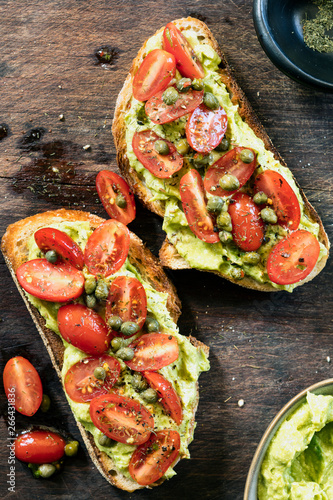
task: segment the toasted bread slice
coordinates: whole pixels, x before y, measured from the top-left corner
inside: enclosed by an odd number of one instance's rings
[[[39,312],[29,301],[24,291],[19,284],[16,275],[17,268],[28,259],[29,251],[27,243],[32,234],[39,228],[63,221],[77,222],[88,221],[92,229],[96,228],[105,220],[95,215],[80,211],[60,209],[35,215],[19,221],[9,226],[2,240],[1,249],[13,279],[29,311],[50,356],[51,360],[60,380],[62,380],[61,373],[63,362],[64,347],[61,338],[51,330],[46,328],[44,319]],[[181,304],[174,287],[156,259],[137,236],[130,232],[130,249],[128,257],[131,263],[148,283],[159,292],[164,292],[168,293],[167,308],[172,318],[176,323],[180,315]],[[85,430],[82,424],[76,421],[91,458],[99,471],[111,484],[130,492],[143,487],[131,479],[126,478],[119,470],[108,455],[98,449],[91,434]],[[191,343],[198,349],[202,349],[207,356],[210,348],[190,336]],[[197,385],[197,394],[193,411],[193,418],[190,424],[192,433],[195,423],[195,413],[198,403],[199,394]],[[159,485],[164,480],[160,480],[151,486]]]

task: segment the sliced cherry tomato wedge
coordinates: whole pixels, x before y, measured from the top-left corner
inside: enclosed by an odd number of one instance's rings
[[[180,448],[180,436],[178,432],[174,430],[163,430],[152,434],[148,440],[134,451],[129,464],[129,472],[131,476],[138,484],[147,486],[155,482],[163,476],[167,470],[177,458]]]
[[[166,25],[163,34],[163,48],[167,51],[175,56],[178,71],[184,76],[192,79],[197,78],[202,79],[205,75],[203,68],[199,60],[190,44],[178,28],[171,22]]]
[[[127,366],[133,370],[140,371],[156,371],[174,362],[179,357],[179,348],[176,338],[171,335],[168,335],[160,333],[153,333],[149,334],[145,334],[140,337],[130,344],[130,347],[134,349],[134,358],[130,361],[126,361]]]
[[[143,371],[143,374],[146,379],[151,387],[158,393],[161,399],[161,403],[165,409],[175,421],[179,426],[182,421],[183,417],[182,412],[181,402],[179,397],[177,393],[169,381],[160,374],[156,372]]]
[[[184,93],[180,93],[177,101],[172,105],[165,104],[162,98],[164,90],[156,94],[146,102],[145,109],[147,115],[155,124],[162,124],[171,122],[195,110],[201,103],[203,99],[204,91],[196,91],[191,89]]]
[[[123,322],[131,321],[137,323],[140,329],[142,328],[145,322],[147,313],[147,301],[145,289],[138,279],[133,277],[119,276],[112,282],[109,292],[106,304],[106,309],[105,316],[107,321],[110,316],[119,316]],[[114,332],[118,336],[125,336],[118,332]]]
[[[24,263],[17,269],[16,273],[18,281],[25,291],[36,297],[47,301],[58,302],[66,302],[79,297],[83,293],[85,279],[83,273],[75,268],[67,262],[62,262],[55,264],[50,263],[45,259],[34,259]]]
[[[240,188],[249,180],[257,165],[256,153],[251,148],[236,147],[226,153],[207,170],[204,180],[204,186],[206,191],[216,196],[229,196],[238,190],[230,191],[223,190],[219,185],[220,178],[227,173],[233,175],[238,179]],[[245,163],[241,160],[240,155],[241,151],[245,149],[249,149],[253,152],[255,159],[250,163]]]
[[[67,372],[64,379],[65,390],[68,396],[75,402],[90,402],[93,398],[103,394],[109,393],[111,389],[117,381],[119,377],[121,369],[120,362],[115,358],[107,355],[103,355],[98,357],[85,358],[73,365]],[[104,380],[98,379],[94,376],[94,371],[98,366],[104,369],[106,373]]]
[[[227,129],[227,115],[223,108],[221,107],[216,110],[212,110],[203,104],[201,104],[193,111],[188,120],[186,126],[186,137],[191,147],[196,151],[202,153],[207,153],[214,149],[221,141]]]
[[[128,444],[139,445],[147,441],[154,428],[154,420],[152,416],[141,403],[132,399],[114,393],[100,396],[93,399],[90,404],[90,414],[93,424],[103,433],[115,441]]]
[[[128,228],[120,222],[112,219],[104,222],[91,234],[85,247],[84,258],[86,264],[89,272],[95,276],[100,275],[106,277],[118,271],[124,263],[128,254],[130,242],[130,234]]]
[[[301,217],[301,212],[299,203],[296,195],[291,187],[281,174],[275,171],[267,170],[256,177],[254,188],[255,192],[263,191],[271,201],[278,218],[278,224],[291,230],[296,230],[299,225]]]
[[[34,235],[36,243],[43,252],[47,252],[49,250],[54,250],[63,259],[78,269],[82,270],[84,265],[84,260],[83,253],[80,247],[76,244],[74,240],[64,232],[54,228],[42,228],[36,231]]]
[[[264,224],[260,214],[260,210],[251,197],[244,193],[236,193],[232,198],[228,209],[232,222],[232,235],[235,242],[243,251],[255,251],[260,247],[264,237]]]
[[[155,132],[148,130],[139,132],[135,132],[132,142],[133,150],[136,156],[143,166],[149,170],[154,175],[159,178],[170,178],[173,174],[181,169],[183,165],[183,158],[177,151],[173,143],[165,140],[169,147],[169,155],[162,155],[156,152],[154,145],[155,141],[162,139]]]
[[[136,207],[133,193],[130,190],[128,185],[124,179],[114,172],[103,170],[98,173],[96,180],[96,188],[100,199],[106,211],[111,219],[115,219],[126,225],[133,221],[136,215]],[[116,199],[117,195],[122,195],[126,202],[125,208],[119,207],[116,203]]]
[[[160,49],[153,49],[144,59],[134,77],[133,82],[133,97],[139,101],[146,101],[156,93],[166,88],[175,75],[176,69],[176,63],[175,58],[172,54]]]
[[[81,304],[68,304],[59,309],[57,318],[58,322],[58,326],[60,333],[65,340],[79,349],[88,354],[97,356],[102,354],[108,349],[110,340],[110,335],[106,324],[102,317],[97,314],[96,312]]]
[[[3,373],[3,382],[6,395],[11,405],[19,412],[27,416],[31,416],[35,414],[39,408],[42,401],[43,391],[41,380],[38,373],[32,364],[26,359],[20,356],[17,356],[10,359],[6,364]]]
[[[313,234],[305,230],[297,230],[289,235],[278,243],[272,250],[269,255],[267,263],[267,270],[269,278],[272,282],[282,285],[287,285],[296,283],[306,278],[314,268],[318,259],[320,251],[320,246],[318,241]]]
[[[216,243],[220,241],[217,233],[214,232],[214,226],[213,221],[207,210],[204,187],[202,179],[197,170],[192,169],[180,179],[180,193],[183,209],[188,223],[192,232],[200,239],[209,243]]]
[[[22,434],[15,439],[15,454],[16,458],[24,462],[27,462],[35,464],[40,464],[51,463],[59,460],[64,456],[66,443],[64,439],[60,436],[57,433],[45,430],[32,430],[32,431]]]

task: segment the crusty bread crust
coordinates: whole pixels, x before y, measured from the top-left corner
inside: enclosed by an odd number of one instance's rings
[[[87,221],[94,230],[105,220],[95,215],[80,211],[60,209],[35,215],[19,221],[9,226],[2,240],[1,249],[13,279],[29,311],[49,354],[60,381],[63,362],[64,347],[61,338],[51,330],[45,327],[45,321],[36,308],[29,302],[25,293],[19,284],[16,275],[17,268],[28,259],[29,250],[27,244],[29,238],[39,228],[63,221],[69,221],[76,222]],[[168,293],[167,307],[174,321],[177,322],[181,311],[181,304],[174,286],[168,278],[157,260],[134,233],[130,233],[130,243],[129,260],[138,270],[144,279],[148,282],[158,291]],[[123,476],[108,455],[98,449],[91,434],[86,431],[81,423],[77,421],[77,424],[90,456],[97,468],[107,481],[121,489],[131,492],[143,487],[134,481]],[[191,342],[194,346],[203,350],[208,357],[209,348],[195,339],[190,337]],[[197,396],[195,404],[193,418],[191,425],[193,430],[195,422],[195,412],[198,404],[199,394],[197,385]],[[151,486],[160,485],[161,481]]]
[[[160,216],[164,217],[164,202],[159,200],[151,202],[152,194],[138,173],[131,167],[126,154],[127,147],[125,138],[126,126],[124,117],[130,108],[132,95],[132,80],[142,61],[147,54],[147,40],[139,51],[137,56],[134,60],[131,68],[117,99],[112,129],[117,152],[118,165],[123,175],[145,206]],[[268,135],[259,121],[246,97],[236,81],[228,64],[213,35],[206,25],[200,20],[189,17],[171,21],[181,30],[191,28],[205,38],[206,43],[210,44],[221,58],[220,71],[221,78],[231,96],[232,103],[239,106],[239,113],[242,118],[253,130],[256,135],[263,141],[265,148],[273,153],[275,157],[282,165],[287,165],[273,145]],[[161,248],[159,255],[161,263],[166,267],[173,269],[190,269],[188,262],[179,255],[176,249],[166,238]],[[319,224],[319,241],[329,250],[330,244],[320,218],[308,200],[294,177],[304,203],[304,211],[310,220]],[[262,284],[247,276],[240,280],[235,280],[222,272],[212,271],[213,273],[225,278],[232,282],[247,288],[270,292],[279,290],[268,283]],[[313,279],[325,266],[328,255],[318,262],[309,276],[297,285],[301,285]],[[165,28],[161,28],[154,35],[161,34]]]

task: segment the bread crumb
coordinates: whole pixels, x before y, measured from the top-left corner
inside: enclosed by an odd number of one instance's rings
[[[238,405],[239,407],[243,407],[245,403],[246,402],[242,399],[241,398],[238,402]]]

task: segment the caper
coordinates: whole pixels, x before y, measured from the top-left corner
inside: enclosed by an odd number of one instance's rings
[[[210,197],[207,203],[207,208],[208,212],[210,212],[216,214],[220,213],[222,209],[224,204],[224,200],[220,197],[216,196]]]
[[[243,257],[243,262],[248,264],[255,265],[259,263],[260,259],[260,255],[256,252],[247,252]]]
[[[41,473],[40,472],[37,464],[29,463],[28,466],[32,471],[33,477],[35,478],[39,478],[41,477]]]
[[[154,332],[158,332],[160,328],[159,322],[154,318],[150,316],[147,316],[145,322],[145,328],[148,333]]]
[[[55,263],[57,261],[58,257],[57,253],[53,250],[50,250],[46,252],[45,256],[46,260],[50,263]]]
[[[85,290],[86,294],[92,294],[95,290],[97,284],[96,281],[95,277],[89,276],[85,281]]]
[[[86,302],[87,307],[92,309],[93,308],[96,306],[97,302],[96,298],[94,294],[88,294],[90,295],[86,295],[85,300],[85,304]]]
[[[107,299],[108,295],[108,286],[106,282],[104,280],[100,279],[99,281],[98,279],[97,285],[95,291],[95,297],[100,301],[104,301]]]
[[[219,238],[222,243],[227,243],[233,239],[231,233],[227,231],[223,231],[219,232]]]
[[[107,321],[108,325],[111,329],[115,331],[119,331],[121,327],[122,323],[122,321],[120,317],[115,315],[110,317],[109,317]]]
[[[267,207],[263,209],[262,209],[260,213],[261,217],[264,222],[272,224],[276,224],[278,219],[276,214],[273,209]]]
[[[95,378],[99,380],[104,380],[106,376],[106,372],[104,368],[102,367],[96,367],[93,373]]]
[[[248,149],[243,149],[240,154],[240,158],[242,162],[247,163],[251,163],[254,161],[255,157],[255,156],[252,150]]]
[[[40,472],[40,477],[44,478],[48,478],[52,476],[56,471],[56,467],[54,465],[50,464],[43,464],[38,467],[39,474]]]
[[[209,165],[213,165],[220,157],[220,155],[215,151],[211,151],[208,156],[208,163]]]
[[[267,202],[268,198],[266,194],[264,192],[260,191],[253,196],[253,199],[254,203],[259,204],[265,204]]]
[[[232,230],[232,224],[230,214],[227,212],[223,212],[219,214],[216,220],[216,225],[217,223],[218,228],[231,232]]]
[[[209,155],[204,155],[200,153],[196,153],[193,157],[192,161],[194,166],[197,168],[200,168],[208,164],[209,160]]]
[[[168,155],[170,151],[169,147],[166,141],[162,140],[156,140],[154,144],[154,148],[157,153],[163,155]]]
[[[198,79],[196,78],[192,80],[192,88],[197,91],[199,91],[203,90],[204,86],[202,79]]]
[[[127,202],[124,196],[120,193],[118,193],[115,200],[115,203],[118,207],[123,209],[127,207]]]
[[[186,155],[189,151],[190,148],[189,144],[185,138],[182,138],[175,143],[176,148],[178,153],[182,155]]]
[[[139,327],[137,323],[129,321],[122,323],[120,330],[124,335],[129,336],[134,335],[138,330],[139,332]]]
[[[229,148],[229,144],[230,146],[229,140],[225,137],[223,137],[221,141],[215,149],[218,151],[227,151]]]
[[[162,96],[163,102],[167,105],[171,105],[175,104],[179,97],[179,93],[177,92],[176,88],[172,87],[168,87],[164,92]]]
[[[204,95],[203,99],[203,103],[209,108],[213,110],[215,110],[219,108],[220,106],[218,99],[210,92],[205,92]]]
[[[42,401],[40,407],[41,411],[44,413],[48,411],[50,407],[51,402],[49,396],[45,394],[43,394]]]
[[[111,344],[113,350],[117,352],[118,350],[124,346],[124,339],[121,337],[116,337],[112,339]]]
[[[191,79],[187,78],[181,78],[177,83],[177,89],[181,92],[187,92],[191,87],[192,82]]]
[[[157,401],[158,397],[157,393],[154,389],[150,388],[147,389],[141,393],[142,398],[149,403],[153,403]]]
[[[131,380],[131,384],[134,389],[139,392],[141,392],[147,389],[149,386],[146,380],[138,373],[134,373]]]
[[[121,347],[117,352],[117,357],[125,361],[129,361],[133,359],[134,355],[134,351],[132,348],[126,347]]]
[[[240,184],[239,185],[239,181],[234,175],[230,174],[224,174],[219,180],[219,184],[222,189],[228,191],[233,191],[238,189]]]
[[[239,268],[237,268],[233,267],[230,272],[231,277],[236,280],[240,280],[244,278],[244,272]]]
[[[106,447],[110,447],[116,444],[116,442],[107,436],[103,434],[98,437],[98,442],[101,446]]]
[[[66,445],[64,450],[67,457],[68,456],[73,456],[77,455],[78,450],[79,446],[79,442],[77,441],[72,441],[67,444]]]

